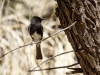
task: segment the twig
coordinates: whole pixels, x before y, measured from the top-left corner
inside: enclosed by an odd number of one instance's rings
[[[35,69],[39,66],[48,61],[51,59],[53,59],[55,57],[68,53],[72,52],[74,51],[69,51],[67,52],[61,53],[49,58],[41,63],[37,65],[37,66],[31,70],[28,71],[30,72],[26,75],[28,75],[33,71],[35,70],[33,69]]]
[[[34,70],[32,71],[40,71],[49,70],[58,69],[71,67],[76,65],[80,63],[76,63],[71,65],[58,67],[48,68],[44,69]]]
[[[19,47],[12,50],[8,52],[1,56],[0,57],[1,58],[10,53],[20,48],[25,47],[29,45],[31,45],[39,43],[55,35],[61,32],[70,28],[75,25],[77,21],[76,21],[69,26],[59,31],[54,33],[55,34],[51,34],[51,35],[47,37],[42,40],[32,43],[22,46],[19,46]]]
[[[80,73],[84,73],[81,71],[68,71],[70,72],[66,72],[66,74],[73,74]]]
[[[26,44],[28,45],[20,46],[19,47],[12,50],[6,53],[0,57],[1,58],[10,53],[20,48],[25,47],[31,44]]]
[[[82,68],[70,68],[68,67],[67,69],[75,70],[79,70],[82,71]]]
[[[71,71],[65,73],[67,74],[72,74],[79,73],[83,73],[83,72],[82,68],[67,68],[75,71]]]

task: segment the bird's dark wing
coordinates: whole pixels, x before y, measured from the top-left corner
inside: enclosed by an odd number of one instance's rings
[[[28,29],[29,35],[30,33],[30,26],[29,24]]]
[[[35,30],[31,28],[34,28],[30,26],[33,26],[31,25],[28,26],[28,31],[30,35],[33,40],[35,39],[31,36],[33,33],[34,35]]]
[[[35,30],[36,32],[37,27],[34,25],[30,25],[29,24],[28,29],[30,35],[34,34]]]
[[[42,39],[43,33],[43,27],[42,24],[40,28],[39,26],[39,30],[38,28],[37,33],[41,35],[41,39]]]
[[[43,37],[43,26],[41,26],[42,35]]]

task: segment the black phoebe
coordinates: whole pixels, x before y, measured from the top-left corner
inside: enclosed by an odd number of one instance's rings
[[[36,42],[42,40],[43,34],[43,26],[41,25],[41,21],[44,20],[37,16],[34,16],[31,21],[30,25],[28,26],[28,30],[31,37],[34,42]],[[36,57],[37,61],[38,59],[42,59],[43,57],[42,56],[40,43],[37,43],[36,46]]]

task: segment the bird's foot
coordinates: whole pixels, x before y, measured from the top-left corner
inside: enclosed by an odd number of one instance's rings
[[[32,44],[33,40],[30,44],[32,47],[33,43]]]

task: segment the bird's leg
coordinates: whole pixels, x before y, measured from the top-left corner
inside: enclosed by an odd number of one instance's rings
[[[33,41],[29,44],[32,46],[33,45]]]

